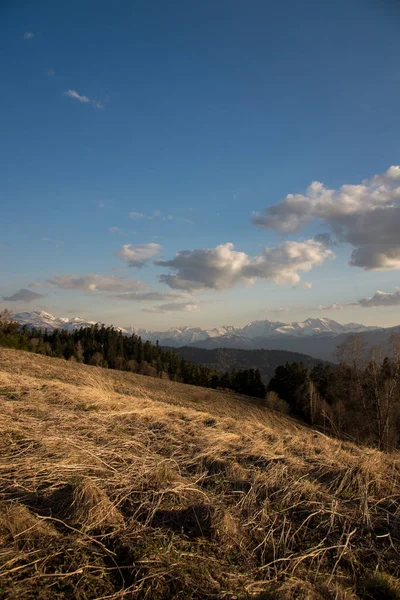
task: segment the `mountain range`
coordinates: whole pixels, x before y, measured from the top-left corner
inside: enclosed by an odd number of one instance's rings
[[[373,326],[366,326],[356,323],[351,323],[343,325],[331,319],[325,318],[309,319],[304,321],[288,323],[266,320],[254,321],[241,328],[233,326],[223,326],[219,328],[207,329],[186,326],[178,328],[174,327],[164,331],[151,331],[146,329],[131,327],[124,328],[116,327],[116,329],[128,334],[134,333],[145,339],[153,342],[157,340],[162,343],[173,341],[175,345],[180,346],[210,339],[217,340],[222,339],[234,339],[239,337],[245,339],[254,339],[260,337],[268,337],[275,338],[291,336],[298,337],[306,337],[323,334],[336,335],[346,333],[356,333],[380,328]],[[25,312],[15,313],[11,316],[20,323],[39,328],[45,328],[52,330],[57,328],[71,331],[76,328],[94,325],[97,321],[91,321],[76,317],[56,317],[44,311]]]
[[[264,349],[285,350],[303,353],[323,360],[334,360],[336,348],[351,334],[360,334],[368,345],[375,344],[387,344],[392,331],[400,328],[382,328],[355,323],[341,324],[329,318],[310,318],[300,322],[285,323],[280,321],[254,321],[241,328],[231,326],[209,329],[202,329],[198,327],[176,327],[163,331],[152,331],[135,327],[115,328],[128,335],[133,333],[142,337],[142,339],[154,342],[158,340],[161,345],[175,348],[185,346],[208,349],[223,348],[246,349]],[[76,328],[94,325],[96,321],[90,321],[77,317],[56,317],[43,311],[13,313],[13,318],[21,324],[51,330],[59,328],[71,331]]]

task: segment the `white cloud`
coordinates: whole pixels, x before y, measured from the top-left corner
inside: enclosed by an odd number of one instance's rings
[[[386,306],[384,307],[396,306],[400,306],[400,288],[396,288],[395,292],[385,292],[378,290],[375,293],[372,297],[365,298],[358,300],[358,305],[366,308],[371,307]]]
[[[281,308],[273,309],[267,309],[263,312],[267,312],[277,314],[285,313],[289,311],[289,309],[285,307],[279,307]]]
[[[130,212],[129,215],[130,218],[135,220],[145,218],[145,215],[143,213],[132,211],[134,212]]]
[[[169,268],[175,273],[171,275],[161,275],[160,280],[177,289],[199,289],[203,288],[224,289],[232,287],[237,282],[249,283],[249,278],[244,277],[242,272],[245,267],[250,264],[250,259],[245,253],[235,251],[232,243],[226,243],[215,248],[205,249],[186,250],[178,252],[173,260],[167,261],[160,260],[154,261],[156,265]]]
[[[337,190],[326,189],[321,182],[313,182],[307,190],[306,194],[289,194],[279,203],[269,207],[262,213],[253,214],[252,222],[263,229],[275,229],[287,232],[294,232],[313,219],[319,219],[327,225],[337,241],[350,244],[353,248],[350,264],[369,270],[400,269],[400,166],[392,166],[386,172],[358,185],[343,185]],[[320,234],[316,241],[324,241],[320,236],[325,236],[325,244],[330,240],[325,234]]]
[[[271,280],[280,285],[285,284],[300,285],[299,271],[308,272],[315,266],[322,264],[326,258],[334,256],[331,251],[315,240],[308,240],[304,242],[288,241],[277,247],[265,248],[259,256],[251,257],[244,253],[236,251],[232,243],[228,243],[209,249],[184,250],[177,253],[174,259],[168,261],[160,260],[155,261],[156,265],[172,269],[173,273],[168,275],[161,275],[160,280],[175,289],[201,289],[208,288],[220,290],[230,288],[239,283],[251,285],[258,279]]]
[[[120,228],[116,226],[109,227],[109,232],[114,233],[119,233],[119,234],[123,233],[121,229]]]
[[[199,305],[196,303],[175,303],[167,303],[159,306],[147,307],[142,309],[142,312],[154,313],[179,312],[195,312],[199,309]]]
[[[146,244],[138,244],[140,245],[125,244],[117,251],[114,254],[124,261],[127,262],[128,266],[133,267],[141,268],[155,256],[160,253],[162,247],[158,244],[154,243],[150,243]]]
[[[69,97],[78,100],[80,103],[89,104],[93,105],[95,108],[102,109],[104,108],[104,102],[94,99],[92,99],[87,96],[79,94],[76,90],[72,89],[70,89],[63,93]]]
[[[105,206],[105,201],[103,200],[99,200],[98,203],[98,207],[100,208],[104,208]]]
[[[56,73],[54,69],[50,68],[49,68],[47,72],[49,77],[52,77],[56,75]]]
[[[34,33],[32,32],[26,32],[24,35],[24,39],[27,40],[29,40],[33,38],[34,37]]]
[[[112,276],[108,276],[97,274],[87,274],[79,276],[69,274],[55,275],[46,282],[51,287],[56,287],[68,290],[77,290],[85,292],[131,292],[146,289],[146,284],[137,280],[124,277]]]
[[[43,295],[35,292],[33,292],[27,289],[20,289],[12,295],[7,297],[3,297],[3,300],[9,302],[22,302],[29,303],[38,299],[45,297]]]
[[[79,102],[84,103],[90,103],[90,101],[89,97],[82,95],[79,94],[76,90],[70,89],[65,92],[65,95],[71,98],[77,99]]]

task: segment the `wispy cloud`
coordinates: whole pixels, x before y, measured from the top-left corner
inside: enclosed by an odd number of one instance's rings
[[[104,208],[106,205],[104,200],[99,200],[98,203],[98,207],[100,208]]]
[[[64,94],[69,97],[76,100],[81,103],[86,104],[90,104],[96,108],[99,109],[103,109],[104,107],[104,101],[100,101],[96,99],[90,98],[88,96],[79,94],[75,89],[68,89]]]
[[[29,303],[38,299],[45,297],[43,295],[32,291],[27,289],[22,288],[10,296],[4,296],[2,300],[9,302],[22,302]]]
[[[162,305],[143,308],[141,312],[152,313],[157,313],[162,314],[170,312],[195,312],[199,310],[199,304],[195,303],[177,303],[171,302],[173,303],[167,303]]]
[[[149,262],[152,258],[160,253],[162,247],[156,243],[149,243],[147,244],[137,244],[139,245],[125,244],[119,249],[114,254],[127,263],[129,267],[135,267],[140,268]]]
[[[23,38],[24,36],[24,40],[28,40],[33,39],[34,35],[34,33],[32,32],[25,32]]]
[[[327,305],[320,305],[318,306],[314,309],[309,309],[312,310],[316,310],[325,312],[328,311],[339,311],[344,310],[346,306],[352,306],[351,304],[345,305],[334,303],[333,304]]]
[[[47,280],[47,284],[51,287],[56,287],[67,290],[76,290],[86,292],[131,292],[146,289],[148,286],[144,283],[135,279],[124,277],[100,275],[101,274],[87,274],[80,276],[69,274],[55,275],[51,278]]]
[[[163,291],[153,290],[155,291],[141,292],[137,292],[117,294],[113,297],[127,301],[134,302],[151,302],[181,300],[192,300],[192,296],[190,294],[183,292],[177,292]]]
[[[154,209],[151,214],[146,214],[134,211],[130,212],[129,215],[130,218],[135,220],[139,219],[158,220],[171,222],[174,221],[183,222],[193,224],[193,219],[178,216],[168,215],[162,215],[161,211],[157,209]]]
[[[48,242],[54,244],[54,245],[56,248],[60,248],[63,243],[63,242],[50,238],[46,236],[44,236],[43,238],[42,236],[42,241]]]
[[[112,233],[120,235],[124,235],[124,231],[118,227],[116,226],[111,226],[113,227],[109,227],[108,230],[111,234]]]
[[[56,74],[55,70],[53,68],[49,68],[47,72],[48,76],[51,77],[55,76]]]

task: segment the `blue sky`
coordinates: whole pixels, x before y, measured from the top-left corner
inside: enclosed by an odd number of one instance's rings
[[[302,320],[309,316],[328,316],[337,320],[392,325],[399,323],[400,213],[400,178],[390,166],[400,164],[400,6],[392,0],[280,1],[136,2],[132,1],[6,2],[0,6],[1,73],[0,84],[0,189],[3,223],[0,240],[2,304],[14,311],[44,309],[58,316],[72,314],[116,324],[159,328],[185,324],[207,326],[244,323],[258,319]],[[293,210],[287,194],[303,194]],[[325,184],[317,193],[307,189],[314,180]],[[322,242],[315,234],[330,233]]]

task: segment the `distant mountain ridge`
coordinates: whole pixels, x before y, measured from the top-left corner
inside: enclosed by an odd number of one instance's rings
[[[132,327],[114,327],[128,335],[134,333],[154,343],[157,339],[161,345],[175,348],[186,346],[207,349],[225,348],[247,350],[263,349],[268,350],[284,350],[308,355],[321,360],[335,361],[337,346],[344,342],[348,336],[355,333],[362,336],[365,347],[378,344],[388,348],[391,332],[400,328],[382,328],[354,323],[342,325],[329,318],[308,319],[301,322],[286,323],[278,321],[254,321],[241,328],[232,326],[209,329],[204,329],[197,327],[173,327],[165,331],[153,331]],[[93,326],[95,322],[76,317],[56,317],[44,311],[14,313],[13,318],[22,324],[49,330],[62,329],[72,332],[75,328]]]
[[[375,326],[367,326],[356,323],[351,323],[343,325],[329,318],[319,318],[315,319],[309,318],[304,321],[288,323],[266,320],[254,321],[241,328],[233,326],[223,326],[219,328],[207,329],[202,329],[198,327],[173,327],[165,331],[151,331],[146,329],[131,327],[124,328],[118,327],[114,328],[128,334],[134,333],[149,341],[158,341],[163,344],[167,341],[176,342],[172,345],[181,346],[207,340],[219,340],[223,338],[227,340],[252,340],[262,337],[274,338],[291,337],[301,338],[319,335],[338,335],[346,333],[357,333],[381,329]],[[70,331],[76,328],[94,325],[97,321],[91,321],[76,317],[56,317],[44,311],[14,313],[13,318],[20,323],[39,328],[46,328],[50,330],[58,328]]]

